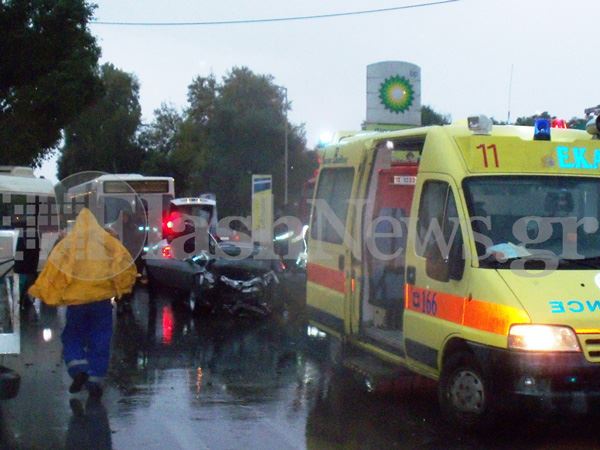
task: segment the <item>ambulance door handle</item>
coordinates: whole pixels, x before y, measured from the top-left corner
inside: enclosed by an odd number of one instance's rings
[[[338,260],[338,267],[340,271],[343,271],[345,266],[345,259],[344,255],[339,255]]]
[[[406,278],[406,283],[413,285],[415,285],[416,281],[416,268],[413,266],[409,266],[407,267]]]

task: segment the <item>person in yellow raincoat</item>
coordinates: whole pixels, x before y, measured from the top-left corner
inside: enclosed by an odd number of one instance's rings
[[[102,382],[108,370],[112,332],[112,308],[111,299],[120,297],[131,292],[135,283],[137,272],[132,257],[119,240],[102,228],[88,209],[84,208],[79,214],[71,231],[55,245],[43,270],[29,291],[32,296],[39,298],[45,303],[52,306],[67,306],[65,327],[62,336],[64,358],[69,375],[74,379],[69,389],[71,393],[79,392],[85,386],[92,397],[102,396]]]

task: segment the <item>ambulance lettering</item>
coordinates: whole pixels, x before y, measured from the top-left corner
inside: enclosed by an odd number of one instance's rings
[[[436,302],[437,293],[432,291],[424,290],[414,290],[412,294],[412,304],[413,310],[422,312],[422,313],[434,316],[437,315],[437,300]]]
[[[579,300],[575,299],[566,301],[554,300],[549,302],[550,308],[553,314],[573,313],[596,312],[600,313],[600,300]]]
[[[566,146],[558,146],[556,149],[556,153],[559,167],[566,169],[598,169],[600,166],[600,149],[588,150],[583,147],[576,147],[570,148]]]

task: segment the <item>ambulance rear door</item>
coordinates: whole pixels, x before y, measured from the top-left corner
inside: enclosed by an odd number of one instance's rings
[[[356,212],[358,187],[360,183],[361,161],[365,149],[357,147],[340,155],[337,148],[331,158],[325,153],[325,165],[320,168],[312,209],[308,248],[307,281],[307,306],[310,320],[333,334],[341,335],[350,332],[351,302],[350,294],[351,290],[353,248],[355,244],[352,234],[352,227]],[[327,164],[328,159],[333,163]]]

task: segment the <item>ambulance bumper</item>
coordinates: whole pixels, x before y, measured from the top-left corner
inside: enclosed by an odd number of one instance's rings
[[[489,367],[487,375],[494,392],[499,395],[512,395],[520,397],[536,397],[545,399],[583,397],[600,397],[600,363],[594,363],[587,361],[583,352],[556,352],[552,353],[520,352],[477,345],[473,345],[472,348],[480,362],[481,367]]]

